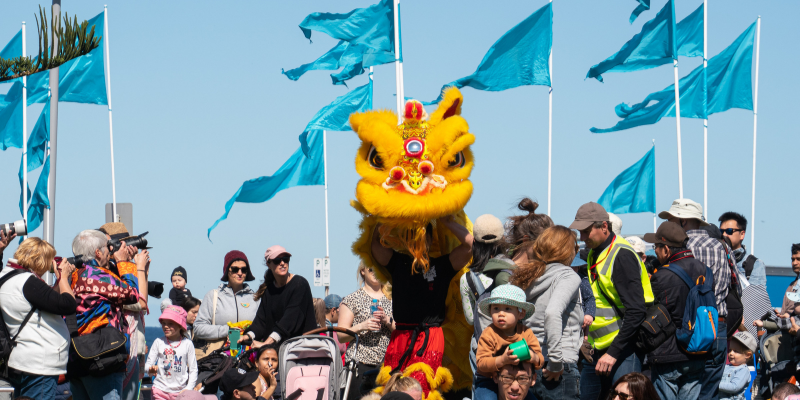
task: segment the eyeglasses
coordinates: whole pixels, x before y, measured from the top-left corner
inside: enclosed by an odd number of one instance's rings
[[[515,381],[522,385],[528,385],[531,381],[531,376],[527,375],[523,375],[514,377],[506,375],[499,375],[499,379],[503,384],[507,385],[511,385]]]
[[[285,256],[281,257],[277,257],[270,260],[268,261],[270,261],[276,265],[278,265],[282,262],[286,263],[287,265],[290,261],[290,256]]]
[[[633,399],[633,396],[629,394],[618,392],[615,390],[611,392],[611,398],[619,397],[620,400],[626,400]]]
[[[720,229],[722,233],[727,235],[731,235],[735,232],[739,232],[744,231],[743,229],[727,228],[725,229]]]
[[[230,273],[237,274],[241,271],[242,273],[246,274],[249,272],[249,268],[247,267],[229,267],[229,269]]]

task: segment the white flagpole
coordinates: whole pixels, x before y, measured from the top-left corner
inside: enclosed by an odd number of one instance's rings
[[[707,165],[708,157],[707,152],[708,146],[707,142],[708,122],[707,115],[704,122],[704,207],[705,217],[707,221],[709,220],[708,201],[708,163]],[[704,82],[706,101],[705,110],[707,114],[708,106],[707,89],[708,91],[707,82],[707,48],[708,39],[707,34],[707,0],[704,0],[704,49],[703,58],[704,78]]]
[[[115,185],[115,174],[114,151],[113,133],[112,112],[111,87],[110,57],[109,48],[108,26],[107,9],[107,5],[104,5],[104,32],[103,36],[106,73],[106,79],[108,106],[110,143],[111,163],[112,185],[112,220],[116,223],[118,219],[117,212],[117,207]]]
[[[655,212],[653,215],[653,221],[654,225],[653,232],[656,232],[657,228],[657,215]],[[655,139],[652,139],[653,145],[654,148],[655,146]]]
[[[393,0],[394,10],[394,43],[396,74],[396,92],[399,121],[402,121],[403,107],[404,102],[402,95],[402,69],[400,61],[400,40],[399,17],[399,0]]]
[[[552,166],[552,124],[553,120],[552,116],[553,102],[553,91],[552,82],[553,76],[552,72],[553,70],[552,65],[553,63],[552,44],[548,62],[548,66],[551,83],[549,90],[549,119],[548,142],[548,202],[547,200],[548,208],[547,215],[551,216],[551,200]],[[552,3],[552,0],[549,1]]]
[[[22,127],[22,157],[23,179],[22,187],[23,215],[27,232],[28,201],[27,194],[28,181],[27,180],[27,127],[27,76],[22,76],[22,82],[23,86],[22,93],[22,103],[23,111],[22,118],[23,122]],[[26,57],[26,24],[23,20],[22,25],[22,57]],[[23,238],[27,238],[26,234]]]
[[[683,185],[682,164],[681,141],[681,130],[680,123],[681,119],[680,108],[679,76],[677,54],[673,61],[674,69],[674,75],[675,107],[677,131],[677,147],[678,163],[679,185],[679,198],[683,198]]]
[[[327,149],[326,132],[327,131],[323,130],[323,153],[324,175],[324,186],[325,208],[325,224],[326,246],[326,258],[329,258],[329,228],[328,205],[328,180],[327,157]],[[328,296],[329,286],[325,286],[326,296]]]
[[[755,205],[756,171],[756,155],[757,133],[757,116],[758,94],[759,63],[760,51],[760,36],[761,18],[759,15],[757,22],[756,45],[756,62],[755,83],[754,100],[753,109],[754,123],[753,146],[753,163],[752,186],[751,213],[750,244],[750,254],[754,254],[754,243],[756,219],[755,218]]]

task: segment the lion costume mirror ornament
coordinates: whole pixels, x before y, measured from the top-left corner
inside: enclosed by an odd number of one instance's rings
[[[382,282],[393,281],[390,272],[374,260],[371,250],[373,231],[377,229],[381,244],[413,258],[408,274],[422,274],[428,279],[431,258],[448,254],[461,243],[443,224],[436,224],[439,218],[454,215],[454,221],[472,231],[472,225],[463,210],[472,195],[473,187],[469,179],[474,162],[470,147],[476,138],[468,131],[468,124],[461,116],[462,96],[458,88],[448,88],[435,112],[428,116],[421,103],[415,100],[405,102],[403,123],[397,126],[398,116],[390,110],[376,110],[351,115],[350,124],[362,142],[355,159],[356,169],[361,178],[356,187],[356,201],[350,202],[362,215],[360,236],[353,245],[353,250]],[[393,347],[391,342],[376,382],[379,392],[392,373],[399,371],[418,380],[423,385],[423,400],[440,400],[442,392],[471,387],[472,374],[468,359],[472,328],[465,320],[458,286],[459,279],[468,269],[463,265],[449,284],[446,303],[446,316],[441,326],[444,342],[444,355],[428,343],[428,336],[433,337],[427,327],[418,328],[401,340],[410,341],[410,348],[402,354],[391,354]],[[410,290],[395,285],[391,291]],[[395,330],[392,341],[398,336]]]

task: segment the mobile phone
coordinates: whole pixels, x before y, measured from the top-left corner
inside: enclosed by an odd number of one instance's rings
[[[231,328],[228,335],[231,350],[239,350],[239,344],[238,342],[240,338],[241,333],[239,329]]]

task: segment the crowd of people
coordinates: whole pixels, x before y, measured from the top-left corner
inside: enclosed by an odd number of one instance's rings
[[[743,287],[767,285],[765,264],[743,246],[748,221],[735,211],[722,214],[718,227],[706,221],[699,203],[680,198],[658,216],[665,220],[654,233],[623,238],[620,219],[592,201],[581,206],[570,226],[556,225],[549,216],[536,212],[538,205],[527,197],[517,205],[523,213],[505,221],[488,214],[476,218],[471,232],[451,218],[437,220],[460,242],[451,252],[431,259],[422,271],[412,257],[387,246],[374,231],[371,257],[390,274],[384,277],[363,261],[355,271],[360,289],[343,297],[334,294],[316,300],[306,279],[290,271],[291,253],[279,245],[269,247],[264,254],[266,270],[258,287],[249,284],[257,279],[246,255],[236,249],[225,254],[219,286],[198,299],[188,288],[188,269],[177,266],[171,274],[172,289],[161,304],[160,324],[164,335],[147,344],[144,337],[144,316],[148,309],[150,252],[124,243],[131,236],[121,222],[79,232],[72,242],[72,253],[82,261],[77,266],[57,256],[53,246],[35,236],[23,240],[0,274],[0,308],[4,325],[0,332],[1,374],[18,399],[139,399],[143,379],[151,379],[153,399],[201,399],[204,383],[197,377],[203,360],[237,344],[250,347],[252,369],[230,368],[220,377],[215,397],[222,399],[282,399],[279,345],[314,329],[336,326],[345,330],[322,332],[333,337],[342,365],[353,366],[346,399],[426,400],[439,390],[446,399],[470,397],[474,400],[549,400],[742,399],[750,387],[754,398],[781,400],[800,393],[795,381],[797,356],[779,374],[758,359],[760,335],[784,334],[794,355],[794,338],[800,331],[800,278],[787,287],[782,307],[748,322],[744,312]],[[459,391],[430,381],[424,369],[405,369],[423,361],[434,373],[443,363],[445,340],[441,327],[450,283],[456,276],[465,321],[473,328],[469,358],[473,374],[472,386]],[[792,271],[800,275],[800,243],[791,246]],[[16,236],[0,233],[0,254]],[[41,277],[53,272],[57,281],[51,287]],[[383,366],[390,372],[383,383],[376,376]],[[758,338],[747,331],[749,326],[758,327]],[[758,375],[752,380],[749,366],[757,367]],[[646,255],[649,242],[655,255]]]

